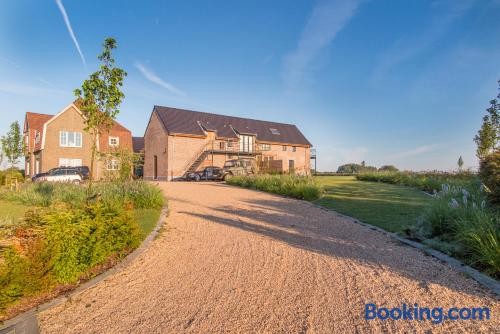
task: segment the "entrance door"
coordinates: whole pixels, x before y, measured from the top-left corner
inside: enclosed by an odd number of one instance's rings
[[[157,157],[155,154],[154,159],[154,179],[157,179],[158,178],[157,171]]]

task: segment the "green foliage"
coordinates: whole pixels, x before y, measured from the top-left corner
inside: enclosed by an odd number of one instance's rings
[[[475,188],[479,187],[480,181],[477,175],[469,172],[452,173],[432,172],[419,173],[413,172],[385,172],[367,172],[356,175],[357,179],[362,181],[381,182],[414,187],[424,191],[432,193],[440,190],[443,184],[447,184],[469,188]]]
[[[97,137],[104,131],[109,132],[114,120],[121,110],[118,109],[124,97],[121,87],[124,79],[127,74],[124,70],[115,66],[115,61],[112,56],[112,52],[117,46],[116,40],[112,38],[106,38],[103,47],[103,52],[97,57],[103,63],[98,70],[90,75],[90,78],[83,82],[81,89],[75,89],[74,93],[79,102],[81,110],[84,116],[85,130],[92,135],[92,149],[89,188],[89,193],[92,186],[93,168],[95,160],[97,145]]]
[[[460,156],[457,162],[458,168],[460,170],[462,170],[464,163],[462,156]]]
[[[391,165],[385,165],[381,166],[378,170],[378,171],[395,172],[400,171],[395,166]]]
[[[495,152],[484,157],[480,162],[479,174],[481,179],[484,184],[488,189],[488,197],[491,202],[497,205],[500,205],[500,150],[496,150]]]
[[[19,124],[16,120],[15,122],[11,123],[9,132],[4,136],[2,136],[0,140],[2,148],[3,153],[7,157],[12,169],[16,163],[17,165],[18,159],[23,155],[23,143],[22,136]]]
[[[17,179],[19,183],[20,182],[24,182],[24,178],[25,179],[23,175],[19,169],[15,168],[10,168],[6,170],[2,171],[0,171],[0,185],[8,185],[11,179]]]
[[[28,205],[46,207],[59,203],[64,203],[74,208],[79,208],[86,205],[87,194],[84,188],[78,185],[63,183],[26,183],[20,187],[18,192],[9,191],[8,189],[0,189],[0,199],[15,201]],[[154,208],[158,209],[162,207],[164,199],[160,189],[148,183],[141,181],[117,182],[98,183],[94,190],[99,201],[109,206],[121,207],[125,204],[129,204],[135,208]]]
[[[490,100],[490,106],[487,110],[487,114],[483,118],[483,123],[480,129],[474,139],[477,145],[476,153],[479,159],[482,159],[494,151],[500,149],[499,145],[500,141],[500,102],[496,99]],[[497,98],[500,99],[500,92],[497,96]],[[500,89],[500,79],[499,82],[499,91]]]
[[[377,169],[376,167],[370,166],[366,166],[365,162],[363,160],[362,164],[351,163],[342,165],[338,167],[337,173],[348,174],[355,174],[365,172],[376,171]]]
[[[0,310],[4,310],[7,306],[22,297],[30,296],[49,290],[59,283],[75,283],[90,269],[105,262],[110,256],[121,256],[139,245],[141,233],[137,224],[127,211],[101,204],[96,204],[79,209],[58,208],[42,213],[31,213],[26,215],[26,226],[20,226],[18,234],[22,240],[22,248],[5,248],[2,253],[3,262],[0,266]]]
[[[468,263],[477,267],[495,277],[500,278],[500,216],[496,209],[487,205],[485,192],[479,187],[469,191],[464,188],[445,184],[425,212],[422,218],[412,229],[412,237],[422,240],[426,243],[461,259]]]
[[[235,176],[226,181],[228,182],[226,183],[247,188],[255,189],[272,193],[288,196],[295,198],[311,201],[317,199],[321,196],[322,189],[312,177],[292,175],[266,175]]]

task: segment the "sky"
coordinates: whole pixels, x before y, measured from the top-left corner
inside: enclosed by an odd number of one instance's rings
[[[114,37],[119,44],[115,54],[117,65],[128,72],[123,89],[126,96],[117,119],[137,136],[143,136],[153,105],[169,106],[229,115],[296,124],[317,150],[319,171],[335,171],[340,164],[363,161],[378,167],[389,164],[408,170],[456,170],[458,157],[462,155],[466,167],[477,168],[474,138],[490,100],[496,96],[500,75],[500,0],[294,0],[232,1],[204,0],[194,1],[0,0],[0,135],[6,132],[10,123],[18,119],[22,125],[26,111],[56,114],[74,100],[73,92],[99,65],[97,58],[106,37]]]

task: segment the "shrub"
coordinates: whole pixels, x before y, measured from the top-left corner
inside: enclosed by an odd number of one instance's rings
[[[462,187],[443,185],[442,190],[435,196],[435,200],[424,214],[420,222],[413,226],[411,235],[434,247],[460,258],[495,277],[500,277],[500,219],[495,207],[487,206],[486,195],[482,188],[478,187],[471,192]]]
[[[446,184],[463,187],[469,189],[473,189],[479,187],[480,181],[477,175],[466,171],[458,173],[425,172],[426,173],[406,172],[378,171],[376,172],[366,172],[356,175],[357,179],[362,181],[381,182],[414,187],[430,193],[434,193],[440,190],[442,185]]]
[[[495,152],[481,159],[480,164],[479,174],[482,181],[489,189],[489,198],[491,202],[496,204],[500,204],[500,150],[496,150]]]
[[[321,186],[317,184],[315,180],[311,177],[291,175],[266,175],[239,176],[235,176],[229,179],[226,183],[247,188],[255,189],[277,194],[288,196],[295,198],[311,201],[317,199],[321,196],[322,190]]]
[[[48,207],[56,203],[66,203],[72,207],[77,208],[85,206],[87,198],[86,191],[84,187],[78,185],[63,183],[27,183],[21,187],[20,191],[14,192],[4,189],[0,193],[0,199],[10,200],[33,206]],[[121,182],[117,181],[97,184],[94,188],[94,192],[99,195],[100,201],[108,205],[114,205],[118,207],[123,207],[123,205],[129,203],[136,208],[161,208],[163,204],[163,196],[159,188],[142,181],[137,181]]]
[[[391,165],[383,165],[385,166],[381,166],[378,170],[378,171],[382,171],[395,172],[399,171],[395,166]]]
[[[74,283],[91,268],[103,263],[111,256],[121,256],[139,245],[140,239],[140,233],[139,228],[128,212],[101,204],[95,204],[84,208],[76,209],[70,209],[66,206],[55,208],[52,212],[30,213],[27,217],[27,225],[18,228],[17,235],[21,241],[19,247],[6,248],[2,253],[3,262],[0,266],[0,310],[22,297],[29,296],[48,290],[61,283]]]

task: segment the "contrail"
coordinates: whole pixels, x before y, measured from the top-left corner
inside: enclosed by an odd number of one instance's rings
[[[62,0],[56,0],[56,3],[58,6],[64,19],[66,26],[70,35],[72,39],[81,58],[83,64],[86,66],[86,63],[85,58],[81,50],[78,42],[74,33],[68,16],[64,7],[62,3]]]

